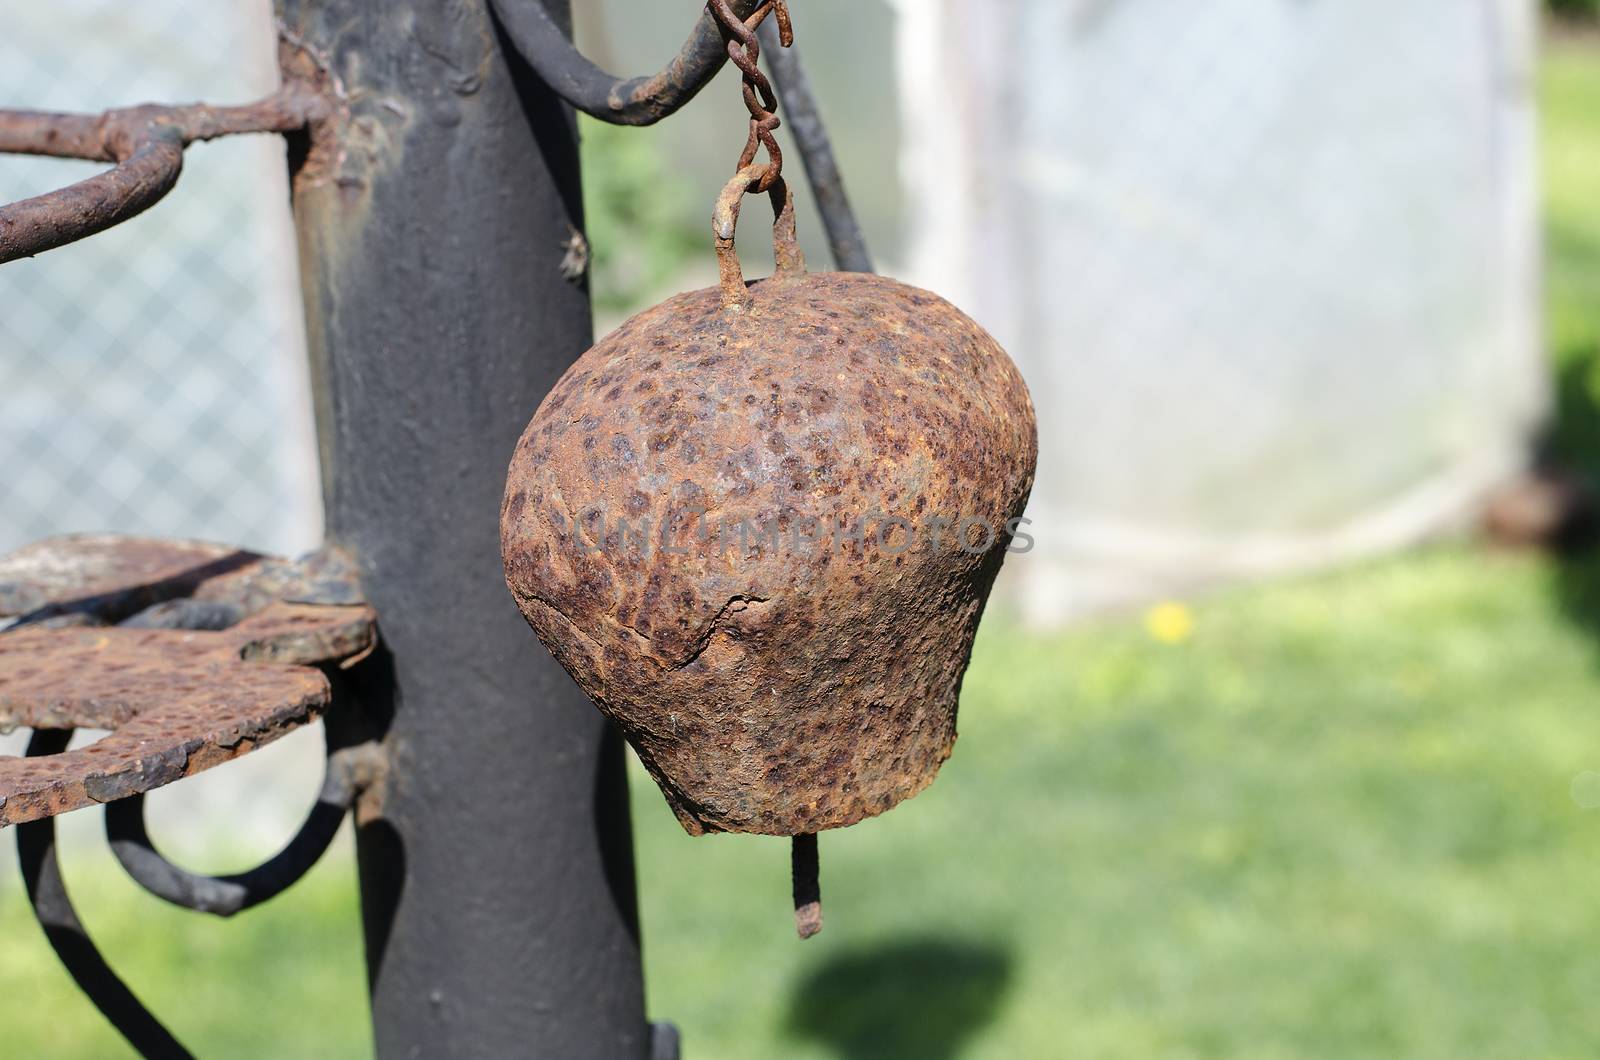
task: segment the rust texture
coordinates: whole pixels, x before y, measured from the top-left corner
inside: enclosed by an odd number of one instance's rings
[[[355,598],[349,562],[337,553],[317,554],[299,565],[216,545],[83,535],[47,541],[0,559],[0,620],[13,623],[0,637],[0,728],[109,729],[110,734],[89,747],[43,758],[0,758],[0,827],[148,791],[246,753],[313,719],[330,702],[330,683],[316,665],[358,656],[375,642],[375,615]],[[172,608],[186,604],[222,628],[172,628]]]
[[[229,547],[199,542],[180,542],[102,535],[77,535],[40,541],[0,558],[0,625],[26,620],[101,624],[118,621],[153,603],[190,593],[210,577],[253,561],[258,557]]]
[[[79,240],[133,217],[158,202],[177,183],[186,145],[230,134],[297,131],[332,115],[333,104],[316,77],[294,76],[275,94],[253,103],[234,106],[144,104],[93,115],[0,109],[0,153],[19,153],[117,163],[113,169],[51,192],[0,207],[0,263],[30,256]]]
[[[195,614],[201,604],[207,606],[227,625],[277,600],[305,603],[352,604],[362,603],[354,561],[339,550],[325,550],[291,561],[206,542],[162,540],[115,535],[83,534],[47,539],[0,557],[0,631],[15,625],[100,626],[130,621],[139,625],[172,625]]]
[[[1034,413],[1024,382],[1005,352],[977,324],[935,294],[866,274],[808,274],[790,267],[730,300],[722,286],[683,294],[628,321],[574,363],[535,413],[512,458],[502,513],[502,548],[508,584],[533,629],[601,710],[620,725],[688,832],[733,831],[802,836],[879,814],[928,785],[954,745],[958,691],[985,599],[1006,551],[1006,524],[1021,513],[1032,484],[1037,449]],[[877,512],[916,526],[935,518],[952,524],[940,544],[869,516]],[[954,546],[955,525],[967,518],[999,531],[970,552]]]
[[[777,92],[812,190],[815,206],[828,238],[836,270],[850,272],[875,272],[864,233],[852,207],[843,177],[815,95],[796,47],[783,45],[781,28],[774,22],[762,22],[759,30]]]

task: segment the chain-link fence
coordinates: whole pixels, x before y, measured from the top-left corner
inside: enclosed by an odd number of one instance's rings
[[[1030,513],[1036,550],[1008,561],[1004,578],[1040,620],[1173,594],[1218,580],[1314,567],[1400,546],[1470,519],[1486,493],[1524,464],[1548,400],[1548,377],[1540,341],[1532,70],[1535,0],[972,0],[813,0],[795,11],[798,35],[876,257],[885,271],[948,297],[1001,339],[1021,367],[1040,410],[1040,469]],[[685,112],[655,131],[674,175],[693,184],[686,230],[702,233],[709,197],[744,137],[735,83],[720,78]],[[636,3],[586,6],[594,49],[616,68],[649,68],[698,5],[685,0],[639,11]],[[799,216],[813,269],[826,267],[809,203]]]
[[[1007,567],[1042,617],[1184,591],[1204,582],[1324,565],[1403,545],[1470,518],[1485,494],[1525,462],[1547,400],[1548,376],[1540,343],[1532,66],[1536,6],[1529,0],[1272,0],[945,0],[898,0],[911,236],[907,274],[961,303],[1013,352],[1041,410],[1039,475],[1030,512],[1039,549]]]
[[[0,453],[5,461],[0,552],[54,533],[101,530],[211,539],[290,553],[313,545],[321,530],[281,137],[248,137],[193,147],[177,191],[144,215],[99,237],[0,269]],[[143,102],[242,102],[270,92],[276,83],[274,33],[269,0],[60,0],[6,8],[8,62],[0,65],[0,98],[8,106],[87,111]],[[11,156],[0,162],[0,202],[38,194],[105,168],[96,164]]]
[[[202,538],[290,555],[314,546],[320,535],[319,499],[282,137],[235,137],[190,148],[178,188],[146,214],[91,239],[0,268],[0,553],[53,533],[103,531]],[[7,62],[0,65],[0,106],[92,112],[140,102],[243,102],[271,92],[276,83],[275,37],[269,0],[55,0],[5,8]],[[309,730],[232,767],[154,794],[152,819],[181,818],[186,827],[167,830],[167,841],[180,856],[208,856],[207,843],[272,845],[257,836],[286,834],[316,783],[317,756],[305,750],[320,737]],[[0,202],[39,194],[106,168],[98,164],[7,156],[0,158]],[[74,814],[64,822],[67,844],[92,849],[98,815]],[[0,737],[0,753],[20,753],[25,732]],[[0,887],[11,887],[15,877],[0,863]]]

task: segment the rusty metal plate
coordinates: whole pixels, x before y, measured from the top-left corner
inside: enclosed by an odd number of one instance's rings
[[[110,734],[89,747],[40,758],[0,757],[0,827],[145,792],[246,753],[313,719],[329,704],[331,686],[315,665],[356,657],[373,646],[375,615],[361,603],[304,603],[285,600],[307,594],[343,599],[353,592],[346,562],[329,552],[297,564],[214,545],[85,535],[42,542],[0,560],[0,621],[9,616],[13,627],[0,635],[0,731],[18,727],[110,729]],[[230,621],[225,629],[162,628],[170,609],[198,601]]]
[[[172,541],[104,535],[77,535],[47,539],[0,558],[0,629],[22,620],[45,621],[75,615],[75,621],[116,621],[154,603],[190,594],[208,579],[259,561],[262,557],[230,547],[200,542]]]

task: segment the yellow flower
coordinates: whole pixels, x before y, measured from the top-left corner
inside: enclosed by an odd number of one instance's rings
[[[1187,641],[1193,633],[1195,622],[1192,612],[1183,604],[1169,601],[1153,607],[1145,615],[1145,626],[1150,636],[1161,643],[1175,645]]]

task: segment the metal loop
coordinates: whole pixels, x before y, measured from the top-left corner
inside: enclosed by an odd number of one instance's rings
[[[143,141],[132,154],[112,169],[63,188],[0,207],[0,263],[16,260],[90,236],[138,215],[158,202],[175,186],[183,165],[183,143],[176,130],[166,130]]]
[[[235,133],[293,131],[327,115],[328,103],[300,83],[289,83],[273,95],[249,105],[220,107],[198,104],[175,106],[146,105],[109,111],[99,115],[0,110],[0,152],[117,162],[114,168],[64,188],[0,207],[0,264],[37,254],[97,233],[138,215],[158,202],[175,186],[182,168],[185,145]]]
[[[712,14],[704,12],[679,54],[654,76],[619,79],[605,72],[578,51],[560,25],[550,15],[541,0],[492,0],[492,7],[511,42],[548,87],[580,111],[615,125],[649,126],[677,112],[710,82],[728,59],[725,40]],[[735,11],[742,20],[762,5],[762,0],[731,0]]]
[[[757,190],[770,173],[766,164],[745,166],[719,193],[714,210],[713,221],[723,306],[727,308],[743,307],[749,303],[749,294],[735,245],[736,229],[744,195]],[[806,271],[803,253],[798,243],[793,193],[786,181],[779,177],[767,190],[774,214],[773,241],[777,277],[802,274]]]
[[[53,816],[17,825],[17,846],[19,862],[32,909],[54,951],[76,984],[140,1056],[162,1060],[190,1060],[191,1055],[149,1011],[104,960],[75,912],[62,878],[55,845],[56,829]],[[29,758],[59,753],[66,748],[74,730],[34,730],[25,753]]]
[[[155,848],[145,824],[143,794],[106,804],[105,832],[113,852],[128,875],[153,895],[178,906],[227,918],[274,898],[303,878],[315,865],[334,840],[344,818],[381,752],[371,743],[328,753],[324,782],[316,803],[297,833],[275,857],[244,873],[215,877],[190,872],[170,862]]]

